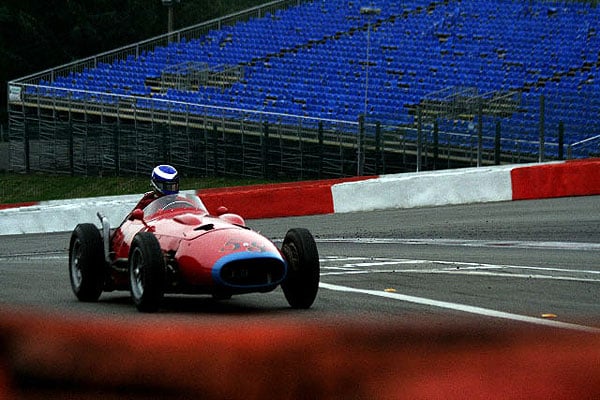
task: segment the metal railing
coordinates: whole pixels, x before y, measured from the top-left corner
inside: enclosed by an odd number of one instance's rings
[[[123,174],[144,172],[157,162],[169,162],[181,166],[182,171],[197,175],[228,175],[262,177],[286,176],[296,178],[339,176],[353,175],[355,171],[358,122],[344,121],[213,106],[162,99],[42,87],[25,85],[23,97],[24,113],[10,113],[14,134],[10,143],[12,170],[26,172],[33,171],[78,174]],[[38,95],[37,90],[63,91],[63,95],[47,96]],[[37,110],[30,115],[27,110]]]
[[[586,156],[599,157],[600,155],[600,134],[568,145],[567,150],[567,159],[572,159],[577,152],[577,151],[584,150]]]
[[[38,84],[43,81],[51,83],[58,77],[65,77],[72,73],[76,73],[95,68],[102,64],[111,64],[120,60],[126,60],[130,57],[136,58],[145,53],[151,51],[160,46],[168,46],[169,42],[202,38],[211,31],[220,29],[225,26],[232,25],[255,18],[261,18],[268,14],[278,10],[296,6],[311,0],[277,0],[268,3],[250,8],[246,10],[204,22],[129,45],[125,46],[56,67],[13,80],[8,83],[9,87],[19,86],[23,84]]]
[[[195,173],[205,174],[264,176],[319,177],[390,173],[414,170],[436,169],[539,161],[539,150],[546,155],[559,153],[560,144],[547,139],[540,149],[537,121],[528,126],[530,134],[510,137],[500,125],[498,110],[507,104],[490,101],[473,106],[463,98],[460,108],[453,102],[427,103],[425,117],[420,107],[413,124],[397,125],[373,122],[346,121],[197,104],[154,97],[134,96],[61,88],[43,85],[22,85],[23,91],[20,95],[21,112],[11,112],[10,117],[14,133],[11,140],[11,165],[15,171],[43,171],[79,174],[110,173],[137,173],[153,163],[152,159],[172,162],[176,159]],[[569,157],[580,156],[599,140],[594,138],[569,145]],[[456,127],[440,125],[446,118],[466,118]],[[270,160],[260,161],[260,153],[269,147]],[[159,143],[171,143],[165,151],[158,150]],[[202,162],[194,153],[199,150],[205,154]],[[86,146],[74,146],[81,137]],[[115,132],[123,136],[122,140],[114,138]],[[96,145],[97,136],[106,138]],[[213,148],[214,143],[220,143],[221,149]],[[484,120],[484,110],[488,110],[488,119]]]

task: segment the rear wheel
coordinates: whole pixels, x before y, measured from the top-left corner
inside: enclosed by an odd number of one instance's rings
[[[164,295],[165,266],[162,252],[159,242],[153,234],[148,232],[140,232],[134,237],[131,248],[129,258],[129,262],[130,288],[133,301],[139,311],[144,312],[153,312],[157,311]]]
[[[69,250],[69,271],[71,286],[74,293],[80,301],[89,302],[94,302],[98,300],[102,292],[104,281],[104,269],[105,265],[102,238],[99,230],[94,224],[88,223],[83,223],[76,226],[71,236]]]
[[[319,257],[317,247],[313,237],[308,230],[301,228],[295,228],[288,231],[285,237],[282,247],[282,252],[287,262],[288,266],[287,276],[285,280],[281,285],[285,296],[291,308],[304,309],[310,308],[314,301],[317,294],[320,276],[320,270]]]

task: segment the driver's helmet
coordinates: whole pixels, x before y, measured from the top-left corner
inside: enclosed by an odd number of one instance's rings
[[[151,177],[151,184],[155,192],[164,195],[179,194],[179,175],[176,169],[169,165],[158,165],[153,169]]]

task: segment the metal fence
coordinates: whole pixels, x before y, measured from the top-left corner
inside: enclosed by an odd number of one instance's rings
[[[35,171],[93,175],[145,173],[158,162],[168,162],[180,166],[183,172],[196,175],[221,175],[306,178],[312,177],[353,175],[356,171],[356,141],[359,123],[263,113],[231,108],[222,108],[156,99],[142,99],[130,96],[115,96],[114,101],[76,101],[62,97],[25,96],[21,112],[10,112],[11,134],[10,148],[12,170],[17,171]]]
[[[545,101],[544,96],[524,100],[518,92],[480,96],[454,87],[442,98],[436,92],[414,107],[414,123],[391,125],[375,121],[366,123],[360,115],[356,121],[343,121],[202,105],[162,99],[67,90],[68,94],[53,97],[39,94],[40,86],[24,85],[20,102],[12,102],[10,107],[10,167],[14,172],[41,172],[90,175],[107,174],[112,175],[146,173],[156,162],[170,162],[195,175],[221,175],[300,179],[390,173],[509,163],[531,162],[572,157],[600,155],[598,136],[575,143],[564,143],[565,124],[549,129],[541,129],[539,109]],[[519,125],[513,116],[524,108],[538,109],[538,114]]]

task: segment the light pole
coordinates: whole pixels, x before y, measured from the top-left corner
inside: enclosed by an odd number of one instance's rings
[[[372,16],[379,15],[382,9],[371,6],[369,7],[360,7],[360,15],[367,15],[368,19],[367,42],[365,72],[366,73],[365,82],[365,90],[364,109],[364,113],[365,119],[367,115],[368,101],[368,91],[370,52],[370,34],[371,20]]]
[[[359,127],[358,139],[357,166],[357,175],[362,176],[364,172],[364,162],[363,141],[364,132],[366,128],[366,121],[368,109],[368,85],[369,77],[370,35],[371,19],[372,17],[381,13],[381,9],[372,6],[368,7],[360,7],[360,14],[367,16],[368,20],[367,41],[366,53],[365,76],[364,110],[361,127]]]
[[[180,3],[181,0],[162,0],[162,4],[167,7],[168,14],[167,29],[168,33],[171,34],[173,30],[173,22],[174,18],[173,13],[173,8],[174,4]],[[170,41],[170,37],[169,35],[169,39]]]

